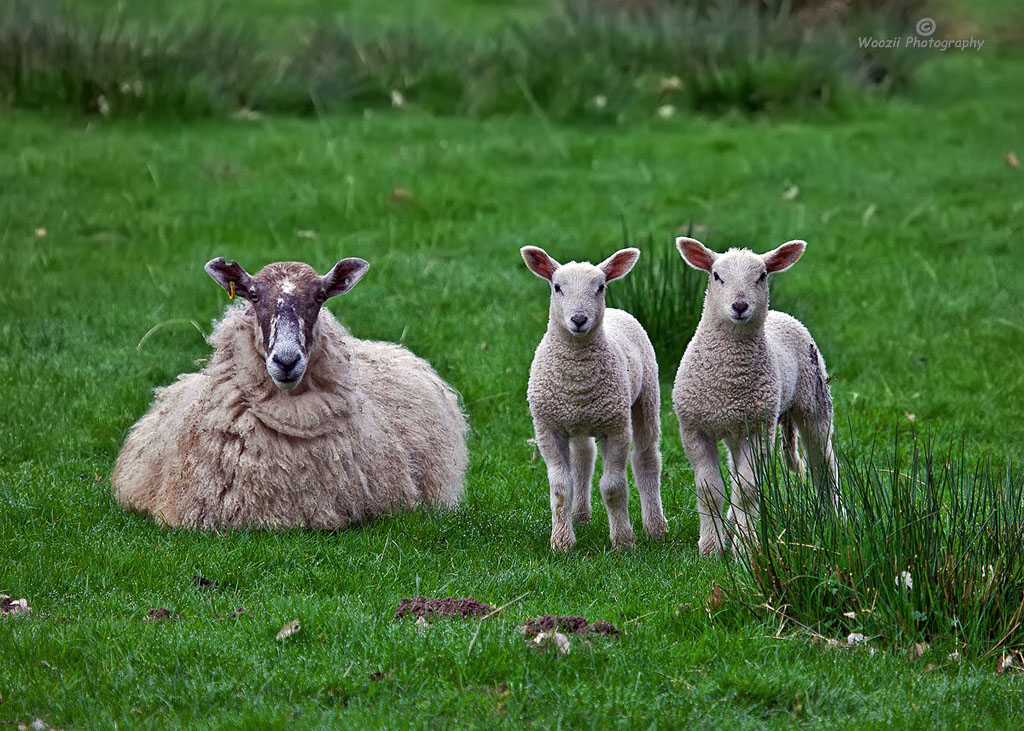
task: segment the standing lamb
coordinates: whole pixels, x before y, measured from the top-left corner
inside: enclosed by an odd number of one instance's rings
[[[768,274],[787,270],[802,256],[806,242],[794,240],[760,256],[747,249],[732,249],[719,255],[692,238],[679,237],[675,244],[688,265],[710,274],[701,319],[680,363],[673,390],[673,405],[679,421],[684,450],[694,469],[700,524],[699,551],[706,556],[724,551],[727,535],[721,514],[725,488],[719,469],[717,442],[723,439],[728,447],[733,496],[727,517],[737,535],[736,549],[755,538],[754,524],[758,509],[756,467],[766,457],[781,424],[786,464],[794,471],[803,472],[797,436],[798,429],[810,463],[811,476],[823,498],[839,509],[837,466],[832,444],[833,406],[823,358],[805,326],[790,315],[769,309]]]
[[[589,520],[591,512],[590,495],[596,455],[595,438],[600,442],[604,469],[599,486],[609,517],[611,543],[617,548],[628,548],[636,542],[628,514],[628,491],[626,464],[632,440],[636,443],[632,458],[633,473],[641,503],[643,524],[649,537],[660,540],[668,533],[661,502],[660,397],[657,364],[654,349],[642,325],[626,311],[605,308],[605,284],[628,274],[641,253],[636,248],[622,249],[597,266],[585,262],[560,265],[539,247],[523,247],[520,251],[529,270],[552,283],[548,328],[536,351],[530,373],[528,397],[539,449],[548,469],[552,522],[551,547],[568,552],[575,543],[573,520]]]
[[[326,299],[349,291],[365,274],[370,264],[359,258],[342,259],[323,278],[303,263],[274,263],[251,277],[239,264],[219,258],[206,263],[207,273],[231,294],[248,299],[248,305],[229,308],[209,339],[216,351],[202,372],[183,375],[173,384],[157,391],[153,408],[132,428],[112,473],[113,490],[122,506],[148,513],[167,526],[339,529],[397,509],[419,505],[452,506],[460,501],[467,458],[466,422],[454,393],[425,362],[398,345],[355,339],[322,306]]]

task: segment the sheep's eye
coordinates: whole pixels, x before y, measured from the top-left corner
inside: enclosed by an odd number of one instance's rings
[[[759,277],[757,281],[760,283],[760,282],[764,282],[766,279],[767,272],[762,272]]]
[[[717,272],[713,272],[713,278],[720,283],[724,283],[720,276],[719,276]]]
[[[326,299],[324,292],[318,291],[315,295],[315,302],[322,304]]]
[[[559,294],[563,293],[562,292],[560,285],[556,284],[554,286],[554,291]]]
[[[598,286],[597,290],[597,294],[601,294],[605,290],[605,286],[606,285],[602,284]]]
[[[250,301],[254,303],[258,301],[259,300],[259,296],[257,292],[254,291],[250,293],[249,297]]]

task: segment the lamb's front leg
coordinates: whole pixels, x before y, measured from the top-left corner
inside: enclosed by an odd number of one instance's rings
[[[698,548],[701,555],[710,556],[723,553],[726,543],[725,525],[723,521],[722,508],[724,502],[725,486],[719,469],[717,443],[714,437],[698,430],[680,427],[684,450],[694,471],[697,500],[697,509],[700,522],[700,527]]]
[[[567,435],[561,433],[538,430],[537,435],[538,447],[548,469],[552,523],[552,530],[550,544],[553,550],[569,551],[575,544],[575,537],[572,522],[573,494],[572,473],[570,463],[569,441]]]
[[[758,463],[763,465],[768,453],[762,441],[756,437],[745,436],[729,442],[731,457],[733,490],[728,516],[733,522],[733,528],[736,534],[733,543],[734,550],[738,553],[755,545],[757,540],[756,523],[759,510],[759,489],[756,473]]]
[[[596,455],[596,449],[593,437],[575,437],[570,440],[570,456],[574,495],[572,517],[574,521],[589,521],[591,514],[591,494]]]
[[[635,535],[631,526],[628,513],[628,489],[626,466],[629,454],[631,435],[627,432],[613,436],[606,436],[601,441],[603,472],[600,482],[600,491],[608,513],[611,543],[615,549],[630,548],[635,544]]]

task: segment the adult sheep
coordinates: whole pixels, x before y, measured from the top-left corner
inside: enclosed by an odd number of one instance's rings
[[[322,305],[329,298],[349,292],[370,266],[361,258],[343,258],[322,278],[307,264],[288,262],[270,264],[253,277],[235,262],[218,258],[206,263],[205,271],[229,293],[248,299],[247,305],[229,307],[208,341],[216,349],[203,371],[180,376],[174,384],[157,390],[154,405],[129,433],[112,475],[113,492],[124,507],[147,513],[166,525],[201,528],[244,527],[336,529],[399,509],[420,505],[453,506],[460,501],[467,458],[465,439],[467,425],[454,392],[427,363],[399,345],[354,339]]]

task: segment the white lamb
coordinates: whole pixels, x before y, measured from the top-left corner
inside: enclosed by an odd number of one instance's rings
[[[418,505],[452,506],[461,499],[467,456],[465,437],[467,426],[456,396],[427,363],[398,345],[355,339],[321,306],[326,299],[351,290],[370,266],[363,260],[349,257],[321,278],[307,265],[293,262],[270,264],[253,277],[235,262],[209,261],[205,270],[225,289],[250,301],[245,307],[230,307],[209,340],[216,350],[202,372],[184,375],[175,383],[158,391],[152,408],[131,430],[111,476],[115,496],[125,507],[148,513],[168,526],[341,528],[391,511]]]
[[[628,491],[626,465],[632,440],[636,444],[632,457],[633,474],[641,502],[643,523],[649,538],[662,539],[668,530],[661,505],[660,400],[656,354],[642,325],[626,311],[605,308],[605,284],[628,274],[641,253],[633,248],[621,250],[598,265],[572,262],[562,266],[538,247],[523,247],[520,252],[529,269],[552,284],[548,328],[536,351],[530,372],[528,398],[539,448],[548,469],[552,522],[551,547],[568,552],[575,543],[573,520],[588,521],[591,513],[590,495],[596,455],[594,438],[600,442],[604,469],[599,485],[609,518],[611,543],[617,548],[630,547],[636,542],[628,514]]]
[[[731,533],[736,531],[736,549],[755,539],[754,524],[759,507],[755,468],[766,457],[781,424],[786,462],[792,470],[803,472],[797,436],[798,429],[809,461],[812,479],[823,497],[838,509],[838,475],[832,441],[833,407],[823,359],[806,327],[790,315],[769,309],[768,275],[788,269],[800,258],[807,244],[794,239],[761,256],[745,249],[732,249],[719,255],[693,239],[681,236],[675,243],[684,260],[692,267],[710,273],[701,319],[680,363],[673,390],[673,405],[679,421],[683,446],[694,470],[700,526],[699,549],[704,556],[722,552]],[[725,488],[720,471],[717,444],[721,439],[727,444],[733,489],[727,527],[721,519]]]

